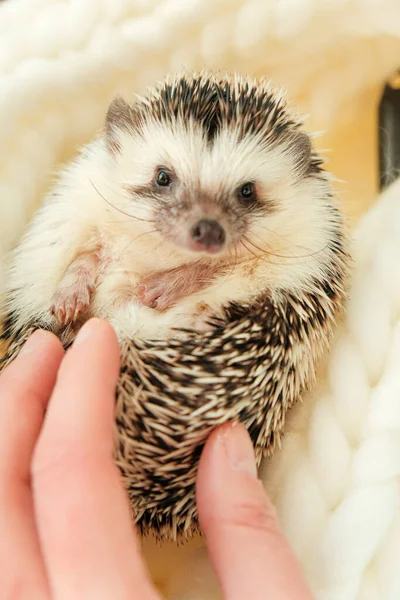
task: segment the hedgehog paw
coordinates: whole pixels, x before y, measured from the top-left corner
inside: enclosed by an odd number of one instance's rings
[[[170,299],[169,294],[166,293],[166,289],[162,281],[158,280],[149,281],[147,283],[143,283],[138,286],[135,291],[140,302],[145,306],[163,312],[172,306],[169,301]]]
[[[171,273],[159,273],[153,274],[142,279],[137,286],[134,292],[138,299],[143,305],[158,311],[162,312],[166,311],[176,304],[176,303],[182,296],[181,290]]]
[[[55,317],[62,326],[76,321],[87,313],[89,307],[93,286],[86,282],[79,281],[70,286],[61,286],[55,293],[52,299],[51,314]]]

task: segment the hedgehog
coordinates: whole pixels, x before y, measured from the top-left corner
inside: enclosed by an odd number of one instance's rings
[[[3,303],[3,338],[9,344],[2,366],[13,360],[28,335],[38,328],[50,329],[68,348],[82,324],[92,316],[108,319],[117,333],[121,348],[121,368],[116,395],[115,430],[115,458],[131,501],[133,516],[141,532],[174,539],[194,534],[198,527],[195,499],[195,482],[200,452],[210,432],[223,422],[239,420],[246,426],[254,444],[257,464],[280,444],[287,412],[314,380],[317,361],[327,346],[345,303],[350,260],[345,220],[332,188],[331,179],[301,120],[289,109],[283,93],[262,80],[203,72],[170,77],[131,101],[116,96],[108,108],[103,129],[62,172],[16,248],[10,253]]]

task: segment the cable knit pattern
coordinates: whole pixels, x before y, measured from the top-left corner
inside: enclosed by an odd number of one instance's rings
[[[398,278],[400,254],[400,179],[384,196],[358,227],[355,237],[355,273],[346,323],[338,333],[328,362],[326,378],[321,375],[319,389],[292,415],[282,452],[273,459],[266,481],[278,508],[282,524],[302,563],[318,600],[358,600],[371,599],[394,600],[400,597],[400,487],[400,282]]]
[[[102,125],[107,104],[115,93],[143,92],[145,86],[182,67],[236,70],[256,76],[265,75],[288,88],[291,97],[310,115],[313,128],[326,129],[352,118],[348,100],[367,93],[397,68],[400,54],[400,4],[398,0],[10,0],[0,4],[0,150],[1,256],[15,243],[47,187],[56,165],[72,156],[77,146],[89,140]],[[347,321],[339,333],[326,368],[321,368],[318,388],[292,413],[282,450],[265,467],[265,482],[278,508],[282,525],[303,565],[318,600],[398,600],[400,596],[400,367],[400,181],[368,214],[356,231],[356,270]],[[194,543],[174,552],[175,563],[165,572],[153,568],[169,599],[217,599],[207,560]],[[170,550],[157,549],[158,562]]]

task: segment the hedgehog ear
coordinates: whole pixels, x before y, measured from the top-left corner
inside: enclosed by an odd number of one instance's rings
[[[297,176],[300,178],[306,175],[310,166],[312,155],[312,145],[311,140],[308,134],[302,131],[294,131],[288,136],[287,143],[290,155],[293,162],[293,166]]]
[[[107,146],[110,153],[114,155],[120,153],[121,149],[120,138],[119,133],[124,130],[132,133],[138,130],[140,123],[139,111],[135,107],[128,103],[121,97],[117,96],[111,103],[106,114],[105,125],[105,134]]]

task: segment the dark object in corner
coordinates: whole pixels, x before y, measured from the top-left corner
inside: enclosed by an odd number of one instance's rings
[[[397,74],[389,81],[385,87],[379,106],[379,160],[380,180],[379,182],[381,191],[391,184],[400,174],[400,69]]]

